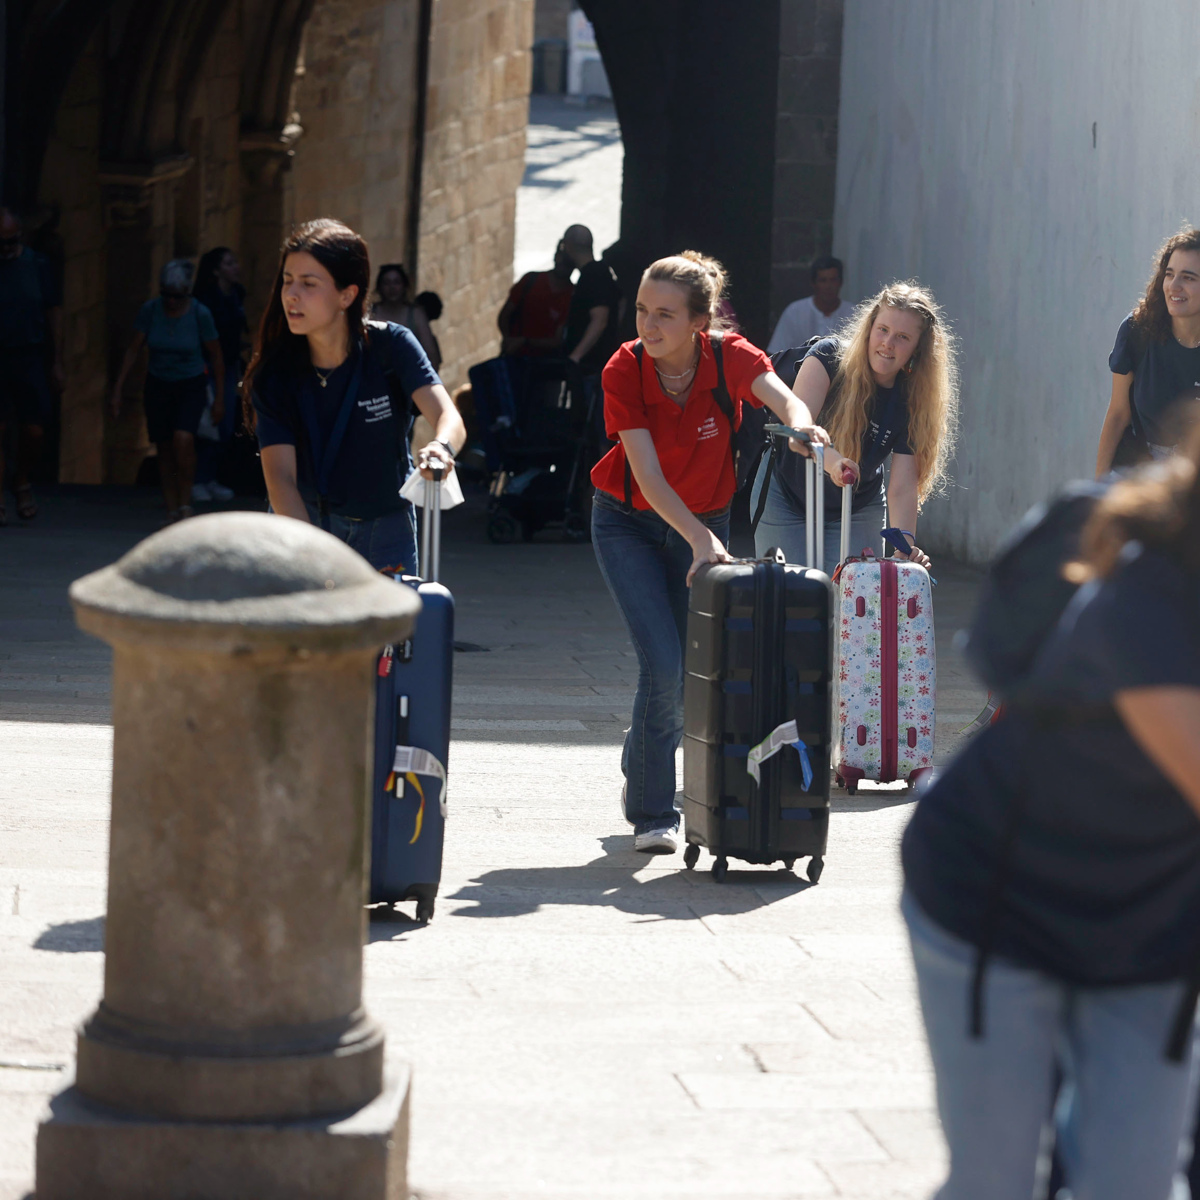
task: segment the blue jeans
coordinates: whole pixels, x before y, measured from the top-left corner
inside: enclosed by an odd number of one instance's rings
[[[676,786],[675,755],[683,734],[683,701],[682,697],[689,590],[685,580],[694,557],[690,545],[654,511],[624,513],[616,500],[597,490],[592,508],[592,539],[600,570],[625,622],[638,659],[639,673],[631,726],[626,735],[621,766],[626,779],[625,814],[637,833],[678,826],[680,820],[674,806]],[[728,544],[729,516],[728,511],[699,517],[724,544]]]
[[[784,490],[777,474],[773,472],[762,517],[754,535],[756,553],[761,557],[771,548],[778,547],[783,549],[787,563],[807,566],[804,511],[796,506]],[[882,497],[853,513],[851,520],[850,554],[857,557],[868,546],[878,558],[882,555],[881,530],[887,526],[886,504]],[[841,520],[840,509],[830,512],[827,505],[824,533],[824,563],[826,573],[832,575],[840,560],[840,540]],[[751,515],[757,511],[769,456],[764,455],[753,485],[750,503]]]
[[[419,575],[417,533],[414,507],[406,501],[405,508],[373,519],[355,519],[329,513],[321,514],[316,507],[306,501],[306,506],[312,523],[332,534],[358,552],[377,570],[402,570],[403,574]]]
[[[1012,1200],[1043,1196],[1049,1175],[1047,1126],[1053,1112],[1059,1156],[1073,1200],[1186,1200],[1191,1195],[1183,1173],[1188,1161],[1196,1083],[1195,1043],[1181,1065],[1166,1061],[1164,1048],[1183,993],[1182,983],[1076,989],[1038,971],[991,959],[985,978],[983,1038],[973,1040],[968,1033],[969,997],[977,951],[930,919],[907,892],[900,905],[909,929],[923,1015],[936,1077],[939,1114],[950,1151],[950,1174],[935,1200]],[[1054,1089],[1059,1067],[1064,1081],[1056,1099]]]

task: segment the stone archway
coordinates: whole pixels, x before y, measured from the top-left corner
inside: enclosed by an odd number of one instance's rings
[[[271,285],[282,233],[292,221],[333,214],[365,231],[376,260],[421,258],[421,286],[441,291],[448,313],[440,329],[448,384],[458,383],[469,363],[494,354],[494,319],[510,284],[515,194],[521,176],[533,0],[56,0],[35,0],[21,32],[19,106],[5,113],[5,196],[24,209],[38,204],[59,211],[65,259],[68,387],[63,399],[60,477],[73,482],[131,482],[147,449],[137,405],[130,405],[122,422],[106,420],[104,399],[138,307],[153,292],[161,262],[223,243],[241,250],[253,309]]]
[[[733,304],[747,333],[763,346],[783,305],[808,291],[807,262],[831,246],[842,0],[761,0],[732,11],[722,0],[668,0],[649,6],[641,0],[581,0],[601,48],[625,144],[621,240],[612,258],[629,294],[644,266],[657,257],[691,247],[717,256],[731,272]]]

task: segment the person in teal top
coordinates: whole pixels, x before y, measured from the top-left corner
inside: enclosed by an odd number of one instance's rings
[[[192,515],[191,493],[196,467],[195,435],[210,394],[208,371],[212,374],[213,422],[219,426],[224,414],[224,365],[216,326],[211,312],[191,295],[194,269],[190,261],[181,259],[168,262],[160,272],[160,296],[143,305],[135,321],[135,333],[113,388],[111,406],[114,418],[119,414],[125,382],[144,345],[150,358],[143,395],[149,438],[157,447],[161,482],[170,523]]]

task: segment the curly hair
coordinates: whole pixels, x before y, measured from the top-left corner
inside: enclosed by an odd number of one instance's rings
[[[931,292],[912,280],[894,282],[858,306],[842,337],[844,349],[830,389],[836,395],[829,414],[822,413],[822,422],[840,453],[857,461],[861,456],[869,409],[878,385],[870,368],[869,351],[870,333],[882,308],[915,313],[922,321],[922,333],[902,377],[908,408],[908,442],[916,461],[918,477],[918,504],[945,488],[947,462],[953,450],[958,424],[958,381],[955,340]]]
[[[1133,325],[1142,342],[1166,343],[1172,337],[1172,323],[1167,308],[1164,290],[1164,280],[1171,256],[1177,250],[1200,252],[1200,229],[1186,228],[1166,239],[1161,246],[1157,254],[1155,269],[1147,284],[1145,293],[1133,310]]]
[[[1068,565],[1063,574],[1075,583],[1095,577],[1106,578],[1115,572],[1124,546],[1132,540],[1167,553],[1192,572],[1200,572],[1200,427],[1195,429],[1184,450],[1166,461],[1150,464],[1113,486],[1098,503],[1082,534],[1079,560]]]

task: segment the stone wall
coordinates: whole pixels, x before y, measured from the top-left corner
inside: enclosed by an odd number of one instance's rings
[[[772,231],[771,326],[790,302],[811,294],[811,259],[830,252],[832,246],[843,0],[782,0],[780,12],[780,48],[776,134],[775,199]]]
[[[568,36],[570,14],[577,6],[574,0],[536,0],[535,8],[533,37],[535,41],[543,39],[557,39],[566,40]]]
[[[903,5],[847,0],[842,75],[835,248],[847,261],[849,295],[862,296],[889,279],[916,276],[933,289],[960,337],[962,376],[962,429],[951,492],[922,515],[920,543],[978,562],[990,556],[1007,530],[1032,505],[1072,478],[1091,475],[1111,383],[1106,361],[1119,323],[1143,291],[1157,245],[1185,221],[1199,221],[1200,160],[1184,150],[1200,143],[1200,107],[1193,98],[1194,48],[1200,41],[1200,9],[1179,0],[1064,0],[1060,3],[1014,6],[1006,0],[908,0]]]
[[[104,438],[109,360],[106,321],[106,234],[98,169],[104,64],[102,33],[93,37],[73,71],[56,117],[44,163],[39,199],[41,204],[57,210],[63,247],[64,326],[66,385],[61,401],[59,463],[60,480],[73,483],[102,483],[105,471]]]
[[[297,79],[296,104],[304,134],[297,146],[290,178],[289,217],[297,223],[320,217],[334,217],[348,224],[368,239],[373,264],[410,259],[407,232],[414,147],[419,0],[319,0],[306,30],[304,52]]]
[[[440,293],[446,312],[436,328],[444,358],[442,374],[451,389],[466,380],[467,367],[497,353],[499,337],[494,321],[512,283],[516,193],[523,175],[533,23],[533,0],[434,0],[419,246],[419,287]]]

